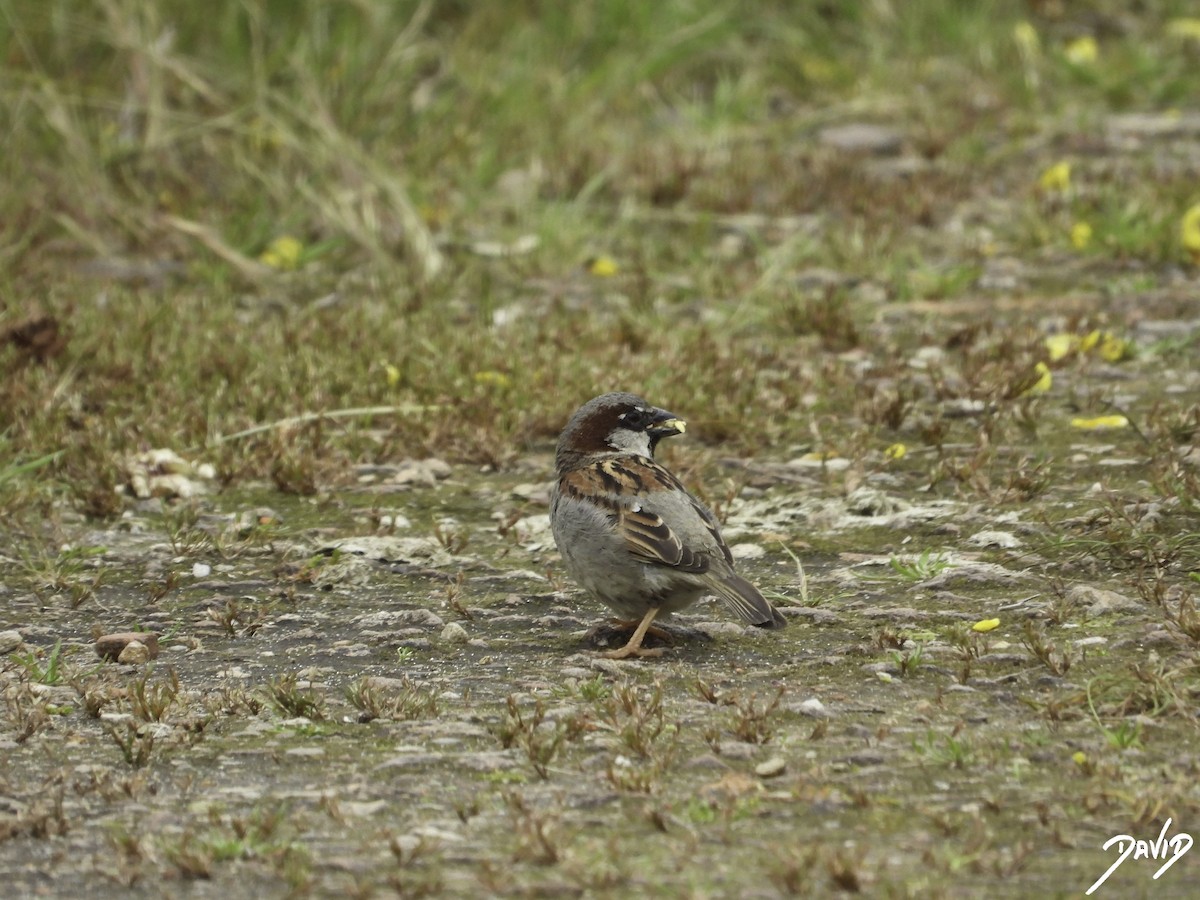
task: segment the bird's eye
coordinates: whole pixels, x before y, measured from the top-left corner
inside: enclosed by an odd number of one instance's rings
[[[643,430],[649,423],[649,416],[646,410],[639,408],[635,408],[620,415],[620,417],[627,427],[636,430]]]

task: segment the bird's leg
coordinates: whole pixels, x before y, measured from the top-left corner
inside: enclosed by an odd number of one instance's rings
[[[677,643],[677,638],[672,632],[663,627],[652,624],[646,630],[645,635],[653,637],[665,643],[673,645]],[[613,618],[614,625],[624,631],[631,633],[640,625],[640,620],[624,620]]]
[[[641,620],[636,629],[625,645],[617,650],[604,652],[599,655],[609,659],[624,659],[631,656],[646,657],[660,657],[664,651],[660,648],[650,649],[643,649],[641,645],[644,638],[659,610],[659,607],[652,607]]]

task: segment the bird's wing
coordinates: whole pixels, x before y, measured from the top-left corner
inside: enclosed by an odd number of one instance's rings
[[[721,552],[729,559],[729,553],[718,533],[714,522],[669,471],[646,457],[609,457],[571,471],[560,477],[560,490],[564,495],[594,503],[607,512],[615,530],[624,540],[628,551],[641,562],[659,565],[690,574],[702,574],[708,571],[712,557],[710,545],[697,550],[687,545],[656,509],[666,496],[687,500],[677,508],[684,514],[698,517],[697,525],[711,534]]]

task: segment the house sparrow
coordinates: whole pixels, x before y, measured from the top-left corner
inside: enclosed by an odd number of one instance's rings
[[[706,594],[716,594],[740,617],[761,628],[783,628],[785,619],[752,584],[734,572],[732,555],[721,537],[715,517],[669,471],[653,459],[653,451],[662,438],[684,432],[686,422],[630,393],[608,393],[588,401],[573,414],[561,435],[556,452],[557,480],[551,493],[551,527],[566,568],[579,585],[620,617],[638,624],[624,647],[603,655],[613,659],[660,655],[662,651],[640,648],[654,617],[684,609]]]

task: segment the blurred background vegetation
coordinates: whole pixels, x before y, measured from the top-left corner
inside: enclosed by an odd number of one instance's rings
[[[0,127],[5,135],[0,213],[0,359],[7,385],[0,402],[0,441],[14,462],[64,451],[44,475],[86,484],[92,512],[122,453],[149,447],[210,448],[226,481],[272,471],[281,487],[311,486],[351,460],[434,453],[501,466],[549,440],[577,402],[606,388],[629,387],[698,415],[704,435],[744,451],[780,442],[853,441],[877,426],[857,420],[836,396],[842,351],[886,354],[896,337],[869,328],[883,304],[945,301],[979,291],[1000,261],[1020,268],[1010,292],[1046,297],[1168,285],[1190,276],[1195,254],[1180,223],[1200,194],[1194,120],[1200,89],[1200,21],[1187,1],[863,2],[395,2],[388,0],[247,0],[200,5],[169,0],[0,0]],[[399,409],[377,431],[321,424],[215,444],[219,436],[304,413],[383,405]],[[279,458],[296,453],[321,470],[299,480],[280,477]]]

